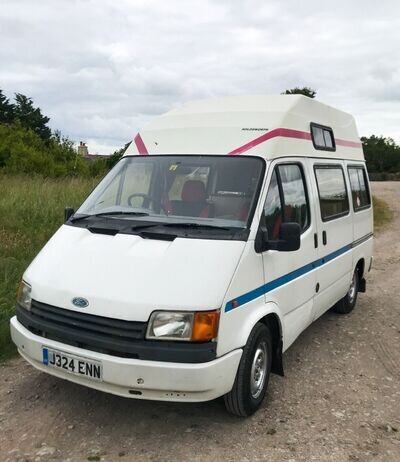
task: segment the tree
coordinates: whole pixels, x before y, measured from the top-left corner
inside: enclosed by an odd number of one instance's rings
[[[0,88],[0,123],[12,123],[14,119],[14,106],[5,95],[4,95],[2,90]]]
[[[51,131],[47,124],[50,119],[47,117],[42,115],[40,108],[36,108],[34,107],[32,98],[29,98],[24,95],[17,93],[15,96],[14,115],[14,119],[20,123],[22,127],[32,130],[35,133],[43,140],[47,142],[51,139]]]
[[[302,87],[304,88],[297,87],[293,87],[295,88],[285,90],[282,94],[287,94],[285,95],[294,94],[300,94],[311,98],[315,98],[316,94],[316,90],[315,90],[310,87]]]
[[[361,139],[369,172],[374,173],[395,173],[400,172],[400,146],[396,144],[394,140],[390,138],[386,138],[382,136],[377,136],[373,135],[369,137],[362,137]]]
[[[123,147],[118,150],[114,151],[114,153],[110,155],[107,159],[106,163],[108,168],[111,169],[121,158],[130,145],[131,141],[127,143]]]
[[[37,173],[49,177],[56,177],[77,175],[84,176],[97,176],[104,175],[110,167],[108,159],[97,159],[89,162],[77,155],[73,142],[58,131],[52,132],[47,125],[50,119],[42,114],[41,109],[34,106],[33,99],[19,93],[15,94],[15,105],[10,102],[0,89],[0,172],[33,174]],[[126,147],[117,152],[112,160],[116,163]]]

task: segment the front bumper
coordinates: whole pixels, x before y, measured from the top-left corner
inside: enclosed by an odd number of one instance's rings
[[[242,353],[241,349],[236,350],[212,361],[194,364],[163,362],[121,358],[95,352],[72,346],[38,336],[27,330],[14,316],[10,322],[12,340],[16,345],[21,356],[37,369],[55,376],[86,386],[113,394],[131,398],[170,401],[196,402],[212,400],[229,392],[232,388]],[[42,346],[101,362],[103,366],[103,379],[100,383],[84,377],[80,377],[58,369],[50,368],[42,363]]]

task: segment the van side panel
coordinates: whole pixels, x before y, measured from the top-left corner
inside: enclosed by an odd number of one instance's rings
[[[246,343],[251,330],[258,321],[268,314],[275,313],[281,320],[281,314],[277,306],[274,303],[266,304],[261,289],[257,292],[257,288],[262,288],[264,281],[262,258],[261,255],[256,253],[254,249],[254,240],[249,240],[242,255],[226,294],[224,302],[221,308],[221,313],[218,336],[217,355],[219,357],[235,349],[243,347]],[[238,306],[233,302],[237,300]]]
[[[269,313],[276,313],[280,320],[283,339],[283,352],[287,349],[307,326],[331,307],[348,292],[351,276],[358,261],[363,258],[365,262],[364,277],[368,270],[372,254],[372,207],[355,213],[353,209],[351,191],[346,162],[332,159],[287,158],[270,163],[252,228],[251,238],[247,243],[226,295],[221,311],[221,318],[219,331],[218,356],[245,345],[249,334],[256,323]],[[289,253],[272,251],[256,254],[254,247],[254,231],[258,226],[273,169],[276,164],[298,161],[304,166],[305,177],[310,205],[311,225],[302,235],[301,250]],[[339,165],[343,170],[348,195],[349,211],[345,216],[326,221],[322,220],[320,208],[319,194],[314,169],[314,165]],[[275,288],[269,289],[269,283],[277,280],[311,263],[316,263],[316,268]],[[360,244],[359,239],[368,235],[370,239],[365,239]],[[324,230],[327,237],[326,242],[323,238]],[[314,233],[318,236],[314,242]],[[235,301],[240,306],[234,307]]]

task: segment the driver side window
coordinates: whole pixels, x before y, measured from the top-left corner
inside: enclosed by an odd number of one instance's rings
[[[282,164],[275,167],[271,179],[264,207],[264,213],[263,220],[268,232],[268,240],[275,240],[279,239],[279,233],[281,224],[285,222],[298,223],[302,232],[306,230],[310,223],[310,215],[305,183],[302,168],[298,163],[294,164]]]
[[[264,206],[264,224],[268,231],[268,240],[274,240],[278,239],[279,235],[279,229],[282,222],[282,210],[280,194],[276,169],[275,169],[272,175],[266,199]]]

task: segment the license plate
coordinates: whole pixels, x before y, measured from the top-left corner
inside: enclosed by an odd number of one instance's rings
[[[81,357],[64,353],[59,351],[43,347],[42,350],[43,364],[49,367],[60,369],[79,376],[83,376],[95,380],[102,381],[102,363],[94,361]]]

